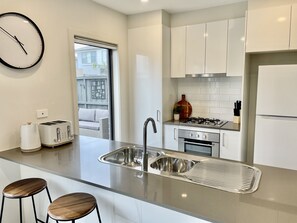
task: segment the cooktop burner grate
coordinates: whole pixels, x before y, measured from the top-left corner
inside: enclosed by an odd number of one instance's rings
[[[219,127],[225,124],[226,122],[227,121],[223,121],[219,119],[211,118],[195,117],[191,117],[183,121],[184,123],[193,124],[209,126],[219,126]]]

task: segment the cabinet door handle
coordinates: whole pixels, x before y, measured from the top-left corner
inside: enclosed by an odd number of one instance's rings
[[[225,133],[223,133],[222,136],[222,146],[225,147]]]
[[[160,110],[157,110],[157,121],[160,122],[160,112],[161,114]]]
[[[174,128],[174,140],[177,140],[177,128]]]

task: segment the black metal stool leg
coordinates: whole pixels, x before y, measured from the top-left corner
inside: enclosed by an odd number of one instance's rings
[[[47,193],[50,203],[52,203],[52,200],[47,186],[45,187],[47,192]],[[56,222],[57,223],[58,223],[57,219]],[[0,223],[1,223],[1,222],[0,221]]]
[[[99,221],[99,223],[101,223],[101,218],[100,217],[98,205],[96,203],[96,210]]]
[[[0,217],[0,223],[2,222],[3,211],[4,207],[4,202],[5,198],[3,194],[2,199],[2,203]]]
[[[32,201],[34,213],[35,218],[35,222],[38,223],[37,214],[36,213],[36,209],[33,195],[32,197]]]
[[[48,213],[47,215],[46,219],[46,223],[48,223],[49,217]]]
[[[50,203],[52,203],[52,200],[47,186],[45,187],[47,192],[47,193]]]
[[[19,202],[20,216],[20,223],[22,223],[23,219],[22,218],[22,200],[20,197]]]

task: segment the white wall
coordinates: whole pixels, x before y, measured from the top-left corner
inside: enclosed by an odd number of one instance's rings
[[[143,27],[161,24],[168,26],[170,26],[170,15],[166,12],[162,10],[158,10],[150,12],[142,13],[131,15],[128,16],[128,27],[129,29],[134,28]]]
[[[97,4],[89,0],[32,0],[28,1],[18,0],[1,0],[1,4],[0,13],[11,11],[15,11],[26,15],[34,21],[42,31],[45,42],[45,53],[41,62],[36,66],[30,69],[24,70],[17,70],[9,69],[0,63],[0,100],[1,104],[0,115],[0,150],[18,147],[20,143],[19,130],[21,124],[28,122],[42,122],[57,119],[63,119],[74,120],[72,89],[71,79],[75,74],[71,73],[71,66],[69,45],[69,34],[70,30],[75,32],[91,34],[89,36],[95,37],[102,41],[110,42],[118,45],[119,55],[119,69],[120,73],[119,80],[121,102],[119,108],[122,116],[122,120],[117,127],[123,135],[116,138],[123,141],[127,140],[127,129],[128,125],[127,116],[128,102],[127,91],[127,17],[124,15]],[[47,108],[49,112],[49,117],[42,120],[36,120],[36,109]]]

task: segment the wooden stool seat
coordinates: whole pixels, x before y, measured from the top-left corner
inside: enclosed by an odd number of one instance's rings
[[[70,194],[67,194],[55,200],[49,205],[48,209],[48,213],[51,218],[60,221],[69,221],[78,219],[83,217],[87,215],[93,211],[95,209],[96,205],[96,200],[92,195],[85,193],[74,193]]]
[[[36,207],[35,206],[34,196],[45,189],[47,193],[50,204],[52,202],[47,185],[47,183],[44,179],[38,178],[26,178],[28,179],[24,179],[16,181],[8,185],[3,189],[2,194],[2,202],[0,216],[0,223],[2,223],[3,212],[4,208],[4,204],[5,198],[12,199],[19,199],[20,222],[21,223],[23,222],[22,207],[22,199],[24,198],[31,197],[32,201],[33,208],[35,221],[36,223],[41,222],[45,222],[41,220],[37,217]]]
[[[87,215],[92,212],[96,207],[97,210],[97,205],[95,197],[87,193],[72,193],[60,197],[52,202],[49,206],[48,209],[48,214],[52,219],[60,221],[73,221],[83,217]],[[100,218],[98,212],[99,222],[101,222]]]
[[[38,178],[27,178],[29,179],[25,179],[14,182],[6,186],[3,190],[3,195],[8,198],[22,198],[32,196],[40,192],[46,188],[47,184],[47,183],[44,179]]]

